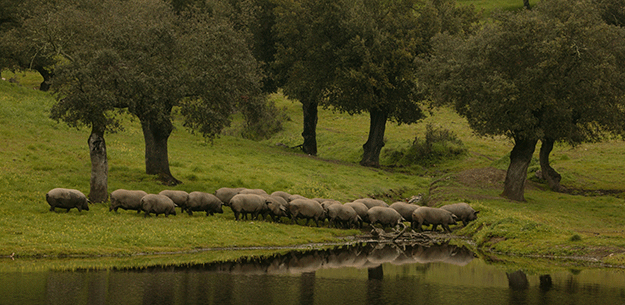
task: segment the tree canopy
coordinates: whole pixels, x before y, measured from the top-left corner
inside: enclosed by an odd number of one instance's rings
[[[416,71],[416,59],[430,50],[430,38],[443,29],[453,32],[459,32],[468,29],[476,14],[471,10],[457,9],[452,1],[434,1],[424,2],[413,0],[391,1],[315,1],[291,1],[279,8],[275,30],[278,42],[276,62],[285,94],[298,99],[304,104],[306,115],[306,104],[316,103],[352,114],[367,112],[371,115],[369,138],[363,147],[364,152],[361,164],[369,166],[379,166],[379,153],[384,144],[384,130],[387,120],[408,124],[416,122],[424,117],[421,107],[422,96],[418,91],[415,75]],[[306,125],[304,135],[306,141]]]
[[[184,117],[184,125],[210,139],[215,138],[228,123],[235,109],[255,107],[264,103],[260,93],[260,76],[258,64],[252,55],[245,35],[237,30],[227,17],[198,10],[175,13],[168,4],[159,0],[115,0],[95,1],[70,2],[55,9],[41,10],[37,16],[26,20],[24,26],[28,39],[38,42],[39,47],[52,50],[56,55],[54,88],[58,101],[52,111],[53,117],[77,126],[83,124],[109,130],[116,127],[115,110],[124,109],[137,116],[141,121],[146,142],[146,171],[150,174],[157,174],[170,183],[179,183],[169,172],[167,140],[173,129],[172,107],[179,107]]]
[[[301,101],[303,109],[303,130],[302,134],[304,141],[301,147],[304,152],[311,155],[317,155],[316,129],[317,121],[317,107],[324,97],[325,91],[334,74],[332,64],[335,60],[334,47],[343,43],[344,35],[337,30],[347,13],[347,6],[345,1],[325,1],[298,0],[294,1],[279,1],[274,11],[275,23],[271,30],[275,48],[275,54],[270,66],[276,83],[283,91],[286,96]]]
[[[53,66],[56,60],[59,50],[46,44],[42,44],[39,39],[30,35],[34,31],[40,31],[42,30],[30,27],[27,20],[33,18],[40,16],[50,16],[43,13],[47,11],[56,11],[61,9],[54,4],[58,1],[52,0],[43,0],[39,1],[31,0],[25,0],[21,1],[4,1],[0,2],[0,33],[3,37],[0,40],[0,69],[23,70],[35,70],[40,73],[44,80],[40,85],[40,90],[47,91],[50,87],[50,81],[53,74]],[[49,18],[41,21],[52,23],[59,22],[53,18]],[[40,32],[40,35],[57,35],[60,33],[46,33]],[[64,33],[69,35],[72,33]]]
[[[525,10],[518,13],[500,13],[494,17],[494,22],[487,24],[475,35],[465,39],[443,35],[437,38],[435,53],[421,78],[433,91],[433,99],[442,103],[451,103],[459,114],[466,117],[473,130],[482,135],[503,135],[514,139],[515,147],[512,152],[503,195],[515,200],[524,200],[523,189],[528,165],[538,140],[551,140],[575,143],[595,140],[607,131],[622,133],[625,116],[625,71],[621,68],[625,65],[624,31],[602,21],[595,6],[589,1],[548,0],[542,2],[530,11]]]

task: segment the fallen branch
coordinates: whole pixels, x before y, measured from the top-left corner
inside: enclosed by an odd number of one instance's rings
[[[372,226],[371,237],[372,239],[383,240],[388,240],[394,242],[399,242],[397,241],[406,242],[427,244],[432,243],[433,239],[429,234],[415,232],[413,229],[407,232],[407,228],[405,224],[400,223],[403,229],[399,230],[394,227],[392,232],[387,232],[382,229]],[[401,241],[399,237],[403,237]]]
[[[401,236],[405,233],[406,229],[406,225],[404,223],[400,222],[400,225],[404,228],[400,231],[402,232],[397,233],[397,231],[395,228],[394,231],[398,234],[392,239],[394,243],[400,236]]]

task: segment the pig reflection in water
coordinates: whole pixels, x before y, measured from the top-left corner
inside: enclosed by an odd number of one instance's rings
[[[462,266],[466,265],[474,259],[474,254],[466,248],[454,246],[446,244],[429,246],[413,246],[403,249],[400,247],[385,247],[379,250],[374,249],[369,257],[371,262],[375,262],[379,264],[387,263],[391,263],[395,265],[412,264],[417,263],[424,264],[440,262]],[[375,258],[372,261],[371,257]]]
[[[474,257],[473,253],[465,248],[445,244],[429,246],[407,245],[402,246],[393,244],[389,245],[381,244],[365,244],[327,250],[319,250],[303,252],[293,252],[283,256],[274,256],[263,259],[254,258],[250,260],[232,263],[224,263],[213,265],[212,270],[240,274],[281,274],[286,273],[297,274],[311,272],[326,268],[342,268],[346,267],[361,268],[374,268],[386,263],[397,265],[420,263],[424,264],[440,262],[463,266],[472,261]]]

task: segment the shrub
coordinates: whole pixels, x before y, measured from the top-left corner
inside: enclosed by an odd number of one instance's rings
[[[263,99],[251,107],[248,107],[242,111],[245,118],[245,123],[241,132],[241,136],[244,138],[254,140],[261,140],[270,138],[274,134],[283,130],[283,122],[290,120],[285,109],[281,109],[277,108],[273,100]]]
[[[581,241],[582,239],[580,235],[576,234],[575,234],[571,236],[569,240],[573,242],[577,241]]]
[[[430,123],[426,125],[426,131],[424,139],[416,136],[411,146],[406,149],[395,151],[387,152],[389,162],[398,166],[406,166],[415,165],[428,166],[446,160],[453,159],[466,154],[468,150],[463,143],[454,132]]]

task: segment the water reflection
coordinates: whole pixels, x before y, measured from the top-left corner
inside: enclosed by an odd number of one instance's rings
[[[435,246],[359,244],[324,250],[301,251],[261,258],[252,257],[234,262],[112,270],[83,270],[75,272],[51,271],[27,273],[14,272],[0,273],[0,304],[437,304],[467,303],[493,304],[625,304],[625,273],[612,270],[588,270],[572,272],[557,272],[546,274],[529,274],[521,270],[507,270],[491,265],[477,258],[467,249],[446,244]]]
[[[250,258],[242,261],[192,266],[186,268],[199,268],[219,272],[225,272],[237,274],[279,274],[286,273],[297,274],[313,272],[321,269],[334,268],[365,268],[374,269],[386,263],[396,265],[413,264],[417,263],[424,264],[439,262],[461,266],[468,265],[476,256],[466,248],[446,244],[430,246],[385,244],[373,244],[369,243],[347,246],[326,250],[315,250],[303,252],[292,252],[288,254],[262,258]]]

